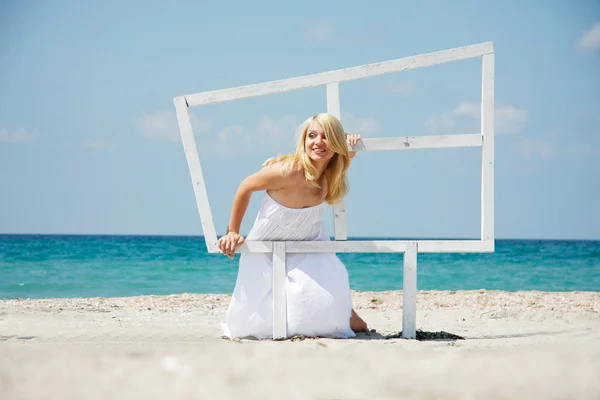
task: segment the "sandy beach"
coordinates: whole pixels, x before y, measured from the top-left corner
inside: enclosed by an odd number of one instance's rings
[[[232,341],[221,338],[220,325],[230,297],[226,295],[182,295],[115,298],[22,300],[0,301],[0,399],[190,399],[194,398],[335,399],[600,399],[600,293],[582,292],[557,293],[481,291],[418,292],[417,327],[428,338],[460,336],[464,339],[408,340],[398,338],[402,317],[402,292],[353,292],[354,307],[374,331],[346,340],[298,338],[284,341]]]

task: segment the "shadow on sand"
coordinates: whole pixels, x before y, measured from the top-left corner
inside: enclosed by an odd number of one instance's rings
[[[442,331],[432,332],[417,330],[416,333],[416,340],[421,341],[448,341],[465,340],[465,338],[454,334]],[[380,334],[374,329],[367,332],[360,332],[356,334],[356,337],[345,340],[380,340],[403,339],[402,332],[386,335]],[[289,338],[281,339],[275,339],[275,341],[293,341],[291,342],[315,339],[330,339],[325,337],[316,337],[300,335],[296,335]],[[246,338],[246,340],[253,340],[253,338]],[[228,338],[223,337],[224,339]]]
[[[455,334],[450,333],[443,331],[432,332],[420,330],[416,330],[416,340],[421,341],[448,341],[465,340],[465,338]],[[382,340],[399,339],[403,339],[402,335],[402,331],[394,334],[383,335],[379,333],[373,329],[368,332],[364,332],[358,333],[355,339],[364,340]]]

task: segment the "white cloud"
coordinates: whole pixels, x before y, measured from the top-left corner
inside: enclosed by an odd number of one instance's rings
[[[181,137],[175,111],[171,110],[164,109],[151,113],[146,113],[137,118],[135,122],[139,132],[145,138],[151,140],[158,140],[179,141]],[[192,123],[192,127],[195,134],[200,133],[206,133],[210,131],[210,124],[191,113],[190,114],[190,119]]]
[[[278,142],[284,142],[288,141],[293,143],[296,131],[300,123],[294,115],[285,115],[275,119],[268,116],[264,116],[259,120],[256,132],[261,139],[274,140]]]
[[[496,129],[499,134],[508,133],[506,134],[515,133],[521,133],[523,126],[527,120],[527,116],[526,112],[512,105],[499,105],[495,111],[495,117]]]
[[[375,118],[369,117],[359,117],[352,114],[348,112],[342,112],[341,119],[344,129],[348,133],[354,133],[364,135],[372,135],[380,132],[380,123]]]
[[[306,39],[312,42],[321,43],[329,41],[333,38],[335,31],[335,27],[331,23],[324,21],[316,21],[311,23],[310,23],[305,27],[305,31]]]
[[[431,133],[439,134],[462,133],[471,133],[480,131],[480,104],[468,102],[460,102],[452,111],[428,118],[425,122],[426,129]],[[495,111],[495,132],[498,134],[510,134],[521,133],[523,126],[527,120],[527,112],[512,105],[496,104]]]
[[[219,131],[214,141],[207,143],[200,143],[206,149],[206,153],[213,156],[230,157],[242,153],[244,147],[243,143],[247,142],[246,131],[241,125],[234,125],[228,126]]]
[[[585,31],[578,41],[577,46],[581,51],[592,52],[600,49],[600,22],[593,25],[589,30]]]
[[[38,137],[37,133],[32,133],[22,128],[18,128],[18,129],[14,131],[10,131],[5,128],[0,128],[0,142],[5,142],[19,144],[32,143],[37,141]]]
[[[276,117],[265,115],[259,118],[255,125],[228,125],[209,134],[202,135],[197,138],[198,149],[201,155],[224,157],[232,157],[241,155],[260,154],[266,157],[281,153],[294,151],[297,129],[303,121],[298,119],[295,115],[288,114]],[[380,130],[380,124],[376,119],[369,117],[358,117],[345,111],[342,115],[342,121],[347,132],[369,135],[376,133]],[[167,132],[165,121],[170,116],[165,113],[159,114],[162,118],[156,118],[156,126],[161,128],[160,133]],[[176,132],[177,139],[180,133]],[[204,122],[208,128],[209,123]]]
[[[239,125],[230,125],[222,128],[211,140],[207,134],[199,141],[199,146],[203,147],[202,153],[215,156],[228,157],[253,153],[269,156],[274,152],[282,152],[293,151],[295,147],[295,133],[300,123],[294,115],[285,115],[278,117],[273,117],[266,115],[260,118],[255,127],[249,129]]]
[[[530,158],[540,158],[544,159],[559,158],[573,160],[584,160],[592,155],[592,150],[595,146],[590,143],[578,142],[564,144],[564,141],[560,141],[556,134],[550,137],[523,139],[517,143],[517,149],[523,157]]]
[[[526,157],[538,157],[546,159],[550,158],[556,155],[556,148],[554,144],[550,141],[546,139],[524,139],[519,143],[518,148],[521,154]]]

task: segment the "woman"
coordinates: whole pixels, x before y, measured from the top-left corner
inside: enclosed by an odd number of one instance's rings
[[[296,152],[267,160],[263,169],[243,180],[235,195],[227,234],[219,239],[218,244],[221,251],[230,258],[234,257],[235,249],[245,241],[239,233],[241,223],[253,192],[265,191],[261,206],[252,229],[247,236],[246,240],[317,241],[329,241],[322,224],[327,204],[333,204],[342,199],[348,191],[346,176],[349,165],[356,152],[349,152],[346,140],[353,147],[361,135],[346,135],[340,120],[329,114],[319,114],[306,120],[299,130]],[[353,311],[347,269],[334,253],[287,253],[287,272],[286,279],[288,336],[299,335],[344,338],[355,336],[355,332],[368,330],[366,323]],[[223,327],[225,336],[265,338],[272,337],[272,254],[242,253],[240,259],[237,280]]]

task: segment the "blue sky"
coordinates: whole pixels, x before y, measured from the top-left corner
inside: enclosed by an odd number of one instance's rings
[[[600,4],[596,1],[442,1],[304,2],[294,5],[281,2],[117,1],[4,1],[0,6],[0,233],[167,234],[203,234],[175,117],[172,97],[338,69],[490,41],[494,41],[496,67],[496,238],[600,238]],[[480,224],[480,148],[360,153],[350,172],[351,191],[346,200],[349,236],[478,237]],[[347,130],[375,137],[479,132],[477,112],[481,88],[481,60],[474,59],[344,83],[340,87],[342,120]],[[325,87],[321,87],[191,109],[217,233],[222,234],[228,220],[233,195],[243,177],[259,169],[266,157],[293,150],[294,129],[305,117],[326,110]],[[248,232],[261,199],[255,194],[241,229]],[[326,225],[333,235],[331,210]]]

